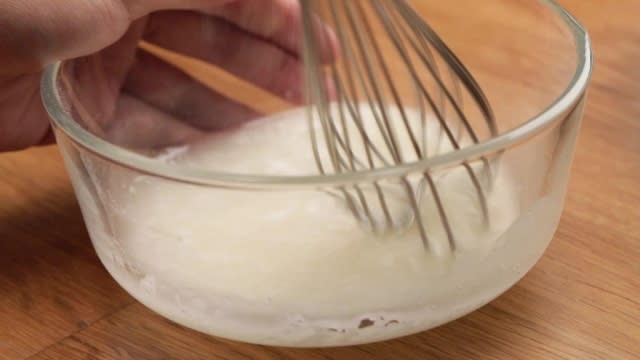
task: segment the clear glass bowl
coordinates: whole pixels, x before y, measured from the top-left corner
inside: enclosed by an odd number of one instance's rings
[[[542,0],[454,0],[450,1],[422,0],[413,3],[476,77],[494,107],[499,134],[458,151],[444,153],[424,160],[386,169],[326,176],[272,172],[254,173],[198,153],[211,134],[260,117],[257,113],[279,113],[284,102],[217,69],[146,44],[135,47],[142,32],[145,40],[206,59],[217,57],[199,50],[218,46],[207,15],[181,14],[201,20],[199,30],[180,42],[183,31],[140,31],[139,23],[117,44],[99,54],[51,65],[43,77],[43,97],[96,252],[112,276],[139,301],[169,319],[209,334],[253,343],[290,346],[335,346],[380,341],[429,329],[457,318],[486,304],[517,282],[539,259],[553,236],[561,214],[592,63],[591,45],[584,29],[555,2]],[[427,171],[442,175],[455,172],[461,163],[500,156],[499,167],[509,174],[509,183],[491,190],[509,202],[508,213],[488,246],[465,248],[453,258],[437,259],[409,240],[370,238],[345,215],[325,212],[335,205],[319,190],[384,181]],[[460,216],[458,229],[478,219]],[[286,89],[281,94],[287,101],[297,96]],[[198,38],[200,47],[194,50],[187,44]],[[294,210],[295,222],[281,215]],[[193,152],[192,162],[181,160]],[[259,139],[254,146],[266,146]]]

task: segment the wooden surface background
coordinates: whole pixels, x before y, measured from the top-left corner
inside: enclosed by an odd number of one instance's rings
[[[392,341],[364,346],[316,350],[286,349],[242,344],[206,336],[174,324],[149,311],[125,293],[106,273],[93,251],[67,177],[56,149],[51,147],[0,155],[0,359],[280,359],[284,358],[307,359],[417,359],[470,358],[495,359],[640,359],[640,26],[638,20],[640,0],[562,0],[563,4],[587,25],[593,38],[597,61],[565,210],[558,232],[547,253],[533,270],[516,286],[492,303],[466,317],[429,332]]]

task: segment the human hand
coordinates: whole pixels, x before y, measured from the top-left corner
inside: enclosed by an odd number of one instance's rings
[[[37,0],[0,0],[0,151],[15,150],[52,141],[47,116],[41,104],[39,86],[42,68],[53,61],[79,58],[73,65],[74,80],[86,98],[99,99],[98,121],[104,129],[117,128],[125,125],[105,123],[124,118],[143,127],[153,128],[155,122],[168,121],[180,123],[181,130],[169,135],[181,137],[226,126],[214,119],[244,118],[252,116],[252,110],[225,97],[195,82],[182,72],[150,54],[137,50],[137,44],[141,40],[212,63],[243,79],[295,103],[302,100],[299,41],[301,24],[297,0],[71,0],[59,1]],[[321,45],[324,60],[330,60],[332,52],[328,43]]]

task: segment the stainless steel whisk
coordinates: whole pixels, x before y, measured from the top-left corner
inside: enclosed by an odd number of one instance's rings
[[[493,112],[484,93],[468,70],[431,27],[406,0],[301,0],[303,25],[303,47],[311,142],[318,170],[322,174],[338,174],[398,165],[428,158],[433,144],[427,144],[427,115],[436,119],[439,125],[439,142],[443,139],[453,151],[495,135],[497,131]],[[450,251],[456,250],[455,237],[432,172],[428,169],[417,177],[407,175],[387,184],[377,182],[340,187],[334,194],[342,198],[358,221],[377,234],[402,231],[416,224],[426,250],[431,249],[427,227],[421,213],[421,203],[427,191],[435,203],[440,220],[447,235]],[[483,216],[488,219],[486,189],[490,180],[490,162],[483,158],[481,168],[488,181],[483,181],[477,169],[465,162],[461,165],[473,184]],[[323,63],[319,54],[333,40],[337,62]],[[404,201],[402,213],[394,212],[390,204],[391,197]],[[373,124],[364,124],[364,110],[374,119]],[[320,31],[322,22],[333,32]]]

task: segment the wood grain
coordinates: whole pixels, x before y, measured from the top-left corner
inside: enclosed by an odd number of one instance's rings
[[[210,89],[247,107],[259,113],[266,114],[273,114],[293,109],[294,105],[279,97],[223,70],[206,62],[176,53],[146,42],[142,41],[139,46],[143,50],[148,52],[179,68],[182,71],[201,82]]]
[[[93,251],[60,158],[55,147],[37,148],[22,152],[0,155],[0,359],[366,359],[454,359],[471,358],[496,359],[640,359],[640,157],[640,28],[637,24],[640,4],[637,0],[563,0],[563,4],[588,26],[593,38],[597,61],[565,209],[559,229],[548,251],[535,268],[517,285],[491,304],[459,320],[428,332],[392,341],[364,346],[329,349],[300,350],[247,345],[206,336],[171,323],[138,304],[114,282],[100,264]]]

